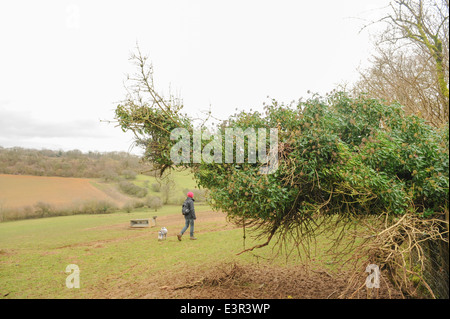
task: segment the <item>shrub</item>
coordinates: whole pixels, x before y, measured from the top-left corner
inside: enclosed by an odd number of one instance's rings
[[[106,201],[101,201],[91,200],[93,201],[88,201],[83,203],[78,213],[83,214],[102,214],[111,213],[117,210],[117,206],[114,204],[110,202]]]
[[[31,218],[35,217],[35,213],[34,209],[30,206],[25,206],[22,210],[23,216],[25,219],[30,218]]]
[[[130,213],[132,212],[134,208],[133,203],[129,201],[130,202],[125,203],[122,208],[126,213]]]
[[[101,171],[101,177],[104,182],[117,181],[121,178],[119,176],[115,171],[108,169]]]
[[[156,211],[163,206],[163,203],[160,197],[156,196],[150,196],[152,197],[148,197],[146,201],[148,207],[155,210],[153,211]]]
[[[0,201],[0,222],[2,222],[5,218],[6,212],[6,208],[3,202],[4,201]]]
[[[34,214],[35,212],[36,217],[50,217],[54,211],[51,205],[47,203],[41,201],[36,204],[35,205],[35,209]]]
[[[160,192],[161,190],[161,185],[158,183],[153,183],[151,186],[151,190],[154,192]]]
[[[144,200],[136,200],[132,201],[133,208],[141,208],[145,206],[146,205],[146,201]]]
[[[136,178],[137,174],[137,173],[132,170],[123,170],[122,173],[123,177],[128,180],[134,180]]]
[[[146,196],[148,194],[148,190],[145,188],[140,187],[130,182],[125,181],[121,181],[119,184],[119,186],[120,190],[126,194],[134,196],[141,198]]]

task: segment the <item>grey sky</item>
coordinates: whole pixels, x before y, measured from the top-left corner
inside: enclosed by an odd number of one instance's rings
[[[367,32],[358,33],[364,22],[379,16],[384,10],[374,10],[385,7],[389,0],[257,1],[192,1],[78,1],[57,0],[53,1],[5,1],[0,4],[0,118],[0,146],[7,147],[17,146],[38,148],[94,150],[101,151],[128,151],[132,141],[132,135],[122,133],[120,129],[99,120],[113,120],[115,104],[124,97],[123,81],[125,74],[134,71],[127,58],[138,40],[142,51],[148,53],[153,63],[158,88],[167,94],[169,87],[183,98],[186,111],[193,116],[199,116],[210,107],[214,116],[224,119],[236,109],[260,109],[267,96],[286,102],[308,96],[307,90],[323,94],[330,91],[339,83],[354,81],[357,77],[356,67],[367,64],[371,48]]]

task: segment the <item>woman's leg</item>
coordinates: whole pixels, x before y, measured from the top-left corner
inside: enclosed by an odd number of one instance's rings
[[[194,219],[191,219],[190,222],[190,237],[194,237]]]
[[[189,226],[189,221],[190,221],[189,219],[185,219],[185,225],[181,231],[180,234],[183,235],[185,231],[186,231]]]

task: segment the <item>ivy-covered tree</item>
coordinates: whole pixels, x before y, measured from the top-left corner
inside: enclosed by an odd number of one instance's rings
[[[395,103],[391,104],[362,95],[353,97],[343,92],[334,92],[324,97],[314,96],[306,101],[288,104],[281,104],[274,100],[265,107],[265,113],[243,111],[235,114],[215,128],[214,134],[224,136],[226,129],[278,129],[278,168],[271,174],[261,174],[262,163],[241,162],[225,163],[225,140],[220,141],[222,162],[204,161],[175,164],[170,157],[170,151],[177,141],[170,138],[170,129],[185,128],[190,134],[189,146],[194,144],[194,126],[188,116],[181,114],[182,104],[169,104],[173,99],[165,100],[157,94],[152,83],[147,83],[145,59],[135,56],[143,76],[134,79],[140,83],[139,99],[130,95],[116,110],[116,118],[123,131],[132,130],[136,135],[136,142],[146,148],[145,158],[162,170],[179,166],[192,168],[197,184],[209,190],[209,199],[212,207],[226,212],[230,220],[240,225],[251,226],[267,238],[266,242],[256,247],[265,246],[274,236],[280,239],[292,238],[297,239],[313,234],[324,221],[353,221],[360,218],[387,214],[392,221],[408,213],[420,219],[439,217],[448,210],[449,166],[449,132],[448,125],[439,130],[426,124],[423,119],[412,115],[406,115],[401,105]],[[244,143],[245,159],[249,158],[249,142],[247,138]],[[257,146],[256,152],[269,145]],[[202,147],[211,141],[202,141]],[[143,100],[145,93],[150,100]],[[353,223],[343,223],[344,227]]]

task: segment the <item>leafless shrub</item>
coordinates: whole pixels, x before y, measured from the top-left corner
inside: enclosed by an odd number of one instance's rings
[[[365,278],[367,274],[363,269],[370,264],[378,265],[383,275],[382,279],[388,288],[386,278],[394,288],[401,292],[404,297],[413,298],[423,297],[440,298],[445,297],[442,292],[437,293],[433,281],[440,280],[435,276],[441,276],[428,267],[440,257],[435,252],[429,251],[425,248],[432,244],[443,245],[447,247],[447,261],[442,261],[438,271],[447,272],[447,299],[448,294],[448,223],[440,218],[422,219],[411,213],[396,218],[386,215],[367,220],[362,228],[353,233],[353,237],[363,239],[355,247],[354,253],[345,261],[355,270],[350,278],[348,288],[341,296],[351,297],[358,293],[365,288]]]

